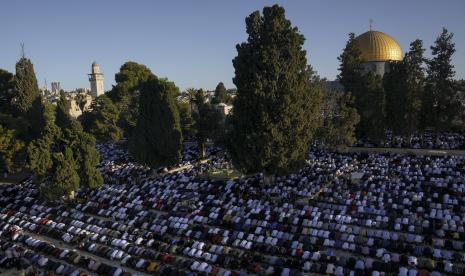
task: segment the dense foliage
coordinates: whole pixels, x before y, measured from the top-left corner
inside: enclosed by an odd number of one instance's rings
[[[119,111],[117,107],[110,98],[105,95],[101,95],[94,101],[91,107],[91,111],[85,113],[80,117],[80,121],[81,121],[85,130],[93,135],[97,140],[106,142],[111,141],[116,142],[120,140],[123,134],[122,129],[118,125],[119,115]]]
[[[343,86],[346,92],[351,92],[354,97],[354,106],[360,116],[360,122],[357,127],[357,135],[377,142],[383,138],[386,129],[392,130],[393,134],[410,136],[419,130],[432,129],[436,131],[451,131],[464,129],[465,123],[461,115],[460,104],[460,92],[453,78],[454,74],[451,58],[455,50],[452,40],[453,34],[444,29],[431,48],[433,57],[429,60],[425,60],[422,41],[417,39],[410,44],[410,48],[401,62],[390,62],[388,71],[384,74],[384,78],[362,70],[361,53],[354,35],[350,34],[349,39],[343,52],[339,58],[340,62],[340,72],[338,79]],[[425,62],[427,67],[425,77]]]
[[[329,91],[325,91],[321,110],[322,118],[322,123],[317,132],[317,138],[320,146],[334,150],[341,151],[345,151],[347,147],[354,144],[356,140],[355,133],[355,128],[358,123],[360,118],[355,108],[353,106],[353,98],[350,93],[338,92],[340,91],[327,90]]]
[[[177,107],[176,98],[179,93],[178,89],[173,83],[166,80],[153,77],[142,85],[139,103],[139,113],[136,126],[134,130],[129,144],[129,148],[136,160],[153,168],[157,168],[165,166],[169,166],[177,164],[181,158],[182,138],[178,108]]]
[[[249,15],[246,20],[247,41],[236,46],[238,54],[233,61],[235,76],[233,81],[237,88],[237,95],[234,101],[234,107],[231,123],[232,129],[229,136],[228,148],[235,167],[246,173],[263,172],[268,175],[283,174],[299,169],[304,163],[314,133],[319,124],[318,116],[321,99],[321,90],[312,85],[314,73],[307,63],[306,52],[303,48],[304,36],[286,19],[284,9],[277,5],[263,9],[263,16],[257,11]]]
[[[12,100],[12,103],[15,109],[17,115],[26,114],[31,107],[33,102],[40,94],[32,62],[28,58],[22,57],[16,64],[16,73],[14,77],[14,96]]]
[[[399,62],[391,62],[389,72],[384,75],[384,86],[386,93],[386,113],[387,127],[397,135],[411,135],[420,128],[420,122],[421,100],[423,96],[425,79],[423,65],[425,60],[423,56],[424,51],[421,40],[416,40],[410,44],[410,51],[406,53],[404,59]]]
[[[140,86],[154,76],[150,69],[144,65],[130,61],[125,63],[120,67],[120,71],[115,76],[115,80],[116,84],[108,94],[108,97],[111,99],[118,109],[119,113],[118,126],[124,130],[124,136],[131,137],[132,132],[136,124],[139,108]]]
[[[213,140],[218,130],[220,129],[221,115],[213,106],[213,105],[207,102],[203,90],[199,89],[196,93],[194,102],[196,107],[192,114],[194,119],[195,135],[198,144],[200,149],[200,154],[202,158],[205,157],[206,151],[205,142],[209,139]]]
[[[350,33],[348,42],[339,58],[340,63],[338,79],[344,87],[346,93],[350,93],[354,97],[353,106],[357,111],[360,117],[360,121],[357,127],[357,136],[367,137],[373,140],[379,140],[384,136],[385,124],[384,116],[385,110],[385,97],[382,79],[378,76],[371,73],[364,73],[361,65],[362,61],[359,46],[354,34]]]
[[[431,47],[433,58],[427,61],[427,75],[425,91],[425,97],[422,113],[425,117],[423,121],[425,126],[433,128],[437,130],[447,130],[453,127],[459,113],[459,103],[457,100],[457,92],[454,88],[454,83],[453,78],[455,74],[451,60],[452,56],[455,52],[455,45],[452,41],[453,33],[449,33],[445,28]]]
[[[99,157],[95,147],[95,139],[89,134],[84,132],[80,123],[69,115],[70,103],[63,91],[58,101],[56,107],[49,103],[40,95],[32,64],[29,59],[23,57],[17,63],[15,76],[3,70],[0,71],[0,104],[2,108],[0,115],[0,170],[7,173],[24,171],[28,170],[33,173],[35,182],[38,186],[42,196],[48,200],[58,201],[70,195],[81,186],[95,189],[103,183],[103,179],[97,168]]]
[[[220,103],[231,104],[233,99],[232,97],[227,90],[222,82],[220,82],[216,87],[214,95],[214,97],[212,100],[212,104],[218,104]]]

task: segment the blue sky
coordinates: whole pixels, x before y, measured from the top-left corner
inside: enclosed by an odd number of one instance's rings
[[[227,87],[233,87],[232,80],[234,72],[231,60],[236,56],[235,45],[246,39],[244,18],[253,11],[277,3],[285,7],[287,16],[306,38],[304,47],[307,51],[309,64],[323,77],[334,79],[338,72],[338,57],[346,42],[348,32],[359,34],[368,30],[370,18],[374,20],[374,29],[391,34],[406,51],[410,42],[417,38],[422,39],[429,55],[429,47],[441,31],[443,26],[454,32],[457,51],[453,59],[457,78],[465,78],[465,0],[447,1],[430,0],[400,1],[335,1],[331,0],[319,1],[300,0],[286,1],[235,0],[231,1],[214,0],[156,1],[143,0],[125,1],[113,0],[87,1],[15,0],[0,2],[0,67],[14,73],[14,65],[20,55],[20,43],[24,41],[26,54],[33,61],[40,87],[46,78],[49,83],[54,80],[60,81],[63,88],[69,90],[80,87],[90,87],[87,78],[93,60],[98,61],[105,76],[105,88],[109,90],[114,82],[114,75],[125,61],[131,60],[147,65],[157,76],[166,77],[182,89],[190,87],[212,89],[222,80]]]

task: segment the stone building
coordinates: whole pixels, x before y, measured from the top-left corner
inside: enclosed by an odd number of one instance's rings
[[[93,98],[90,94],[79,94],[83,96],[80,100],[78,95],[77,97],[78,93],[77,95],[73,95],[69,97],[70,104],[70,108],[69,113],[72,117],[76,118],[80,116],[84,112],[90,110],[93,99]],[[84,105],[80,106],[81,102],[82,99],[83,104]]]

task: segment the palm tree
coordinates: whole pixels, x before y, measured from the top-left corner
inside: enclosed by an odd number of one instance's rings
[[[194,103],[196,100],[196,96],[197,90],[194,88],[187,88],[185,94],[186,92],[187,99],[189,103],[190,109],[191,114],[192,112],[192,107]]]

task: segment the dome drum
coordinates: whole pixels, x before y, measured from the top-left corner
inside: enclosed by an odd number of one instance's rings
[[[367,72],[372,72],[378,75],[382,76],[386,73],[388,73],[390,68],[389,66],[389,62],[381,61],[370,61],[366,62],[363,62],[362,65],[362,69],[364,74],[369,73]]]

